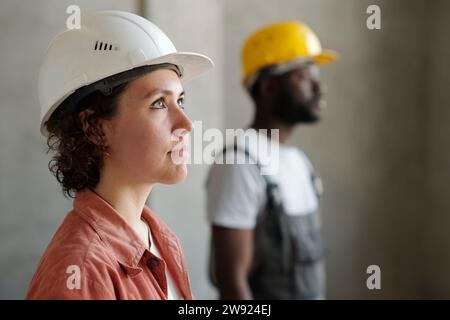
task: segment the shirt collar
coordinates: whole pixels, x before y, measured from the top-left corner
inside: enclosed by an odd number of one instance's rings
[[[142,241],[137,234],[111,205],[90,189],[87,188],[77,192],[74,202],[74,209],[82,218],[90,224],[104,242],[112,251],[120,263],[126,267],[136,268],[146,249],[146,245]]]
[[[146,246],[137,234],[111,205],[90,189],[87,188],[77,192],[74,204],[75,211],[92,227],[111,250],[126,273],[132,276],[139,274],[142,270],[138,265],[144,254],[148,251]],[[165,224],[154,214],[150,208],[144,206],[142,213],[142,217],[146,220],[151,230],[153,239],[168,267],[172,272],[177,283],[180,284],[180,290],[184,297],[190,297],[190,290],[187,284],[189,282],[182,256],[180,247],[177,239]]]
[[[75,211],[86,221],[87,221],[113,252],[119,262],[125,267],[136,268],[140,260],[147,249],[145,245],[137,234],[113,207],[96,193],[87,188],[76,193],[74,204]],[[160,254],[166,257],[168,253],[166,248],[172,252],[178,250],[178,246],[173,236],[166,226],[157,218],[150,208],[146,206],[143,209],[142,216],[149,225],[152,232],[152,236],[159,248]],[[176,259],[176,263],[182,263]]]

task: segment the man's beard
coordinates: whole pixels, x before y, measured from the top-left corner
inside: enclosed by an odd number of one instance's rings
[[[318,114],[314,112],[313,106],[311,104],[315,102],[311,100],[308,104],[295,101],[291,94],[284,94],[279,100],[277,106],[275,110],[275,114],[279,120],[288,125],[294,125],[300,123],[314,123],[320,120],[320,118]]]

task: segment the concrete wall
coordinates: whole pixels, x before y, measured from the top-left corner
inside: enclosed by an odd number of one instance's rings
[[[187,112],[193,121],[202,119],[204,128],[223,126],[222,70],[221,61],[223,38],[222,33],[223,21],[220,1],[197,0],[192,2],[178,1],[69,1],[45,0],[27,3],[9,0],[0,3],[0,39],[2,43],[2,57],[0,61],[0,144],[3,151],[0,163],[0,221],[0,274],[0,298],[23,298],[32,275],[41,256],[52,236],[72,206],[72,200],[64,198],[56,181],[46,167],[51,156],[45,154],[46,142],[38,133],[39,106],[37,92],[37,77],[41,58],[50,40],[65,27],[67,5],[76,4],[81,7],[82,14],[99,10],[111,9],[124,10],[145,15],[152,20],[166,32],[180,51],[198,51],[209,55],[216,63],[215,71],[185,86],[187,93]],[[185,250],[194,294],[199,298],[213,298],[214,294],[206,278],[206,263],[209,232],[205,222],[203,186],[207,167],[200,165],[191,165],[189,176],[185,182],[176,186],[157,186],[152,194],[149,203],[174,230],[181,240]]]
[[[191,1],[177,0],[168,1],[162,0],[151,0],[146,2],[147,16],[165,31],[175,44],[179,51],[190,51],[203,53],[212,58],[216,65],[215,69],[202,77],[186,84],[186,111],[193,122],[202,121],[203,131],[208,128],[222,128],[225,110],[223,100],[223,27],[222,0],[195,0]],[[177,185],[166,186],[158,185],[152,192],[150,196],[150,205],[169,225],[175,232],[182,242],[190,274],[192,288],[197,299],[210,299],[215,298],[215,294],[209,283],[207,271],[207,262],[209,246],[209,227],[206,223],[205,200],[204,186],[208,167],[202,164],[194,164],[195,159],[192,151],[192,164],[188,166],[188,175],[185,181]],[[199,133],[203,132],[199,126],[193,129]]]
[[[2,45],[0,63],[0,145],[1,149],[0,166],[0,275],[0,299],[22,299],[25,295],[28,285],[39,259],[57,228],[72,205],[72,201],[64,198],[56,181],[47,168],[49,157],[46,153],[46,141],[39,135],[39,105],[37,93],[37,79],[41,58],[51,39],[66,26],[66,8],[75,1],[23,1],[5,0],[0,3],[0,41]],[[82,13],[112,8],[137,12],[136,1],[113,0],[91,1],[84,0],[75,2],[81,7]]]
[[[143,13],[166,32],[179,49],[206,53],[215,60],[217,67],[213,72],[187,85],[187,111],[193,121],[202,119],[204,127],[235,128],[247,125],[252,115],[252,105],[240,85],[240,46],[248,34],[266,23],[283,19],[297,19],[305,21],[316,31],[325,47],[339,51],[342,57],[339,62],[322,68],[322,77],[328,88],[328,108],[323,122],[316,126],[300,127],[291,141],[305,150],[322,176],[326,190],[323,206],[325,229],[331,252],[328,266],[329,298],[450,298],[450,277],[446,273],[450,263],[448,226],[450,222],[446,183],[450,177],[450,154],[447,147],[450,136],[448,125],[450,94],[446,87],[450,80],[450,43],[448,39],[450,3],[444,0],[429,1],[421,0],[347,0],[343,1],[327,0],[226,0],[55,1],[47,0],[28,2],[3,0],[0,5],[0,38],[2,45],[0,64],[0,227],[0,299],[22,298],[41,254],[72,204],[62,196],[58,184],[48,171],[45,142],[38,132],[39,109],[36,86],[39,63],[44,50],[55,33],[65,27],[66,6],[77,3],[85,12],[111,8]],[[174,230],[182,241],[191,277],[193,290],[197,298],[215,298],[215,293],[207,281],[206,263],[210,228],[205,224],[204,182],[207,170],[206,165],[190,165],[187,181],[175,186],[157,186],[151,195],[149,203]],[[371,264],[380,265],[382,273],[382,291],[373,292],[366,289],[366,267]],[[368,4],[379,4],[382,10],[382,31],[369,31],[365,26]]]
[[[428,186],[427,195],[427,209],[422,213],[426,222],[424,228],[426,232],[426,254],[422,257],[426,262],[426,276],[424,280],[424,296],[433,298],[448,299],[450,295],[450,255],[449,250],[450,236],[449,232],[450,220],[450,202],[448,182],[450,181],[450,128],[448,120],[450,119],[450,92],[449,88],[450,78],[450,43],[448,35],[450,16],[450,2],[443,0],[434,1],[431,7],[432,15],[429,30],[429,36],[426,40],[425,45],[428,49],[428,66],[425,77],[427,94],[425,104],[427,111],[427,169]]]
[[[443,11],[443,3],[434,3],[432,7],[425,1],[363,1],[357,0],[335,1],[324,0],[282,1],[226,1],[226,65],[230,66],[225,76],[226,127],[239,127],[248,125],[253,111],[250,101],[240,86],[239,48],[247,35],[264,24],[283,19],[296,19],[304,21],[316,31],[325,47],[339,51],[342,57],[337,63],[322,67],[322,78],[328,86],[328,109],[323,122],[316,126],[302,127],[296,131],[292,142],[305,150],[323,177],[326,192],[323,203],[325,231],[330,247],[328,270],[330,298],[412,298],[424,296],[425,269],[434,270],[434,265],[428,264],[425,258],[425,227],[429,219],[435,222],[435,228],[444,220],[429,218],[433,213],[426,205],[426,177],[427,117],[430,110],[427,105],[428,90],[440,90],[440,96],[431,95],[436,106],[431,112],[435,115],[434,135],[441,133],[439,142],[434,145],[434,161],[445,161],[440,154],[444,139],[448,139],[448,132],[442,132],[445,119],[441,111],[447,107],[449,100],[443,91],[444,81],[436,89],[435,82],[438,75],[444,80],[448,77],[448,62],[444,62],[446,69],[441,67],[425,77],[429,62],[442,62],[447,51],[439,53],[440,60],[434,54],[436,47],[425,41],[431,33],[441,41],[440,48],[448,50],[445,30],[449,21],[440,13],[439,26],[429,30],[436,14]],[[380,265],[382,273],[382,291],[369,291],[366,287],[366,267],[372,264]],[[382,28],[379,32],[366,29],[366,8],[371,4],[380,5],[382,13]],[[437,246],[436,239],[432,238],[429,247]],[[441,208],[440,218],[449,211]],[[446,191],[440,185],[442,197]]]

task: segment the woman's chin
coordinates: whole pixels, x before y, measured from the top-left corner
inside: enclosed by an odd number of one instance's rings
[[[184,181],[187,175],[187,168],[186,164],[179,164],[181,165],[176,165],[173,171],[171,169],[171,172],[163,179],[162,183],[167,184],[176,184],[181,182]]]

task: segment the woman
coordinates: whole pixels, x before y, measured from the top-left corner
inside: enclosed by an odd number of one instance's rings
[[[169,228],[144,204],[155,183],[173,184],[182,181],[186,175],[186,139],[192,128],[191,122],[183,112],[184,94],[182,83],[210,69],[213,65],[210,59],[199,54],[179,53],[164,33],[149,21],[130,13],[115,11],[106,11],[95,14],[79,29],[65,31],[55,38],[48,49],[40,72],[39,89],[41,108],[41,131],[48,139],[49,149],[56,153],[48,166],[62,186],[64,193],[75,198],[73,208],[57,231],[41,259],[27,294],[27,299],[191,299],[192,295],[185,263],[179,242]]]

